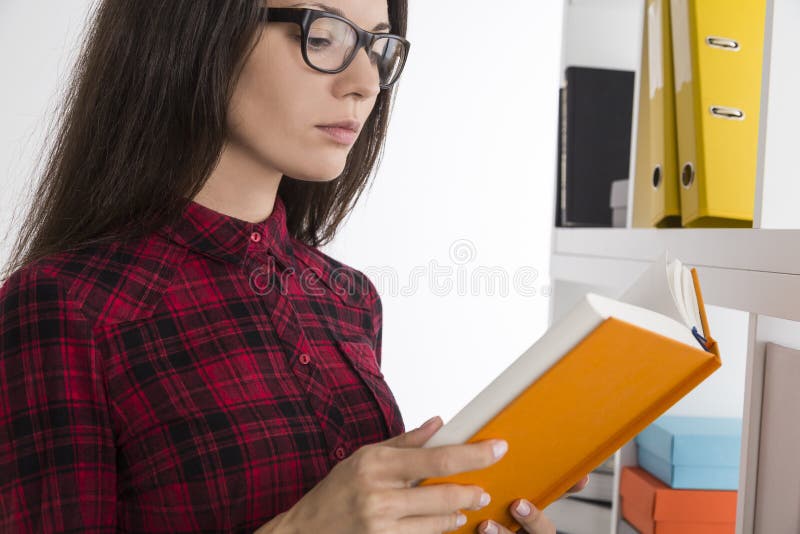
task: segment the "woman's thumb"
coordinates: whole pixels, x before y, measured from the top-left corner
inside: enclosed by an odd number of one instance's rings
[[[398,435],[384,442],[385,445],[404,448],[417,447],[423,446],[430,438],[443,424],[440,416],[434,416],[420,426],[410,431]]]

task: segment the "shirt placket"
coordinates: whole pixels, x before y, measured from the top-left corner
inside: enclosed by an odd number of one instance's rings
[[[251,290],[260,296],[268,316],[288,358],[288,364],[306,398],[322,429],[328,451],[328,459],[333,464],[347,457],[350,452],[345,432],[345,416],[333,401],[333,395],[322,374],[321,367],[315,360],[320,356],[311,346],[301,326],[298,316],[290,298],[292,292],[293,276],[286,276],[288,264],[274,255],[267,239],[258,232],[252,232],[245,265],[248,270]]]

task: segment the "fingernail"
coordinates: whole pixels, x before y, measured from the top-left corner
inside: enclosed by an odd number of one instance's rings
[[[459,513],[457,519],[457,526],[460,527],[464,525],[466,523],[467,519],[465,515]]]
[[[496,442],[493,446],[493,454],[495,459],[499,459],[501,457],[507,452],[508,448],[508,444],[505,440],[501,440]]]
[[[495,524],[489,521],[487,525],[482,532],[485,534],[497,534],[498,530]]]
[[[518,504],[514,510],[521,516],[528,516],[531,511],[531,506],[525,500],[521,500]]]
[[[489,494],[484,492],[481,496],[479,502],[481,507],[488,505],[491,499],[490,495]]]

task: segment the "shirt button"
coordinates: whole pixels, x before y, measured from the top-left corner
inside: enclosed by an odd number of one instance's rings
[[[310,362],[310,357],[308,354],[304,353],[300,355],[299,360],[301,364],[306,365]]]
[[[258,242],[261,240],[261,236],[260,233],[256,232],[252,232],[250,237],[253,242]]]
[[[342,447],[338,447],[335,451],[335,456],[340,460],[344,459],[346,455],[346,451]]]

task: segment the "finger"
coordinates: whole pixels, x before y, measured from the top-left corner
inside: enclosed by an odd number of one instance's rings
[[[437,516],[408,516],[397,521],[397,528],[391,532],[403,534],[436,533],[454,531],[461,527],[466,523],[467,519],[465,515],[457,512],[452,514]]]
[[[515,520],[520,523],[524,532],[531,534],[555,534],[556,530],[553,524],[542,511],[538,509],[525,499],[520,499],[513,502],[509,509]]]
[[[503,526],[490,520],[486,520],[478,525],[477,530],[480,534],[514,534],[514,532],[509,530]],[[523,530],[517,532],[524,532],[524,528]]]
[[[482,508],[489,504],[491,498],[481,487],[456,484],[437,484],[435,485],[394,490],[389,490],[387,508],[386,513],[396,517],[403,517],[413,515],[429,516],[436,515],[447,515],[464,509],[477,510]]]
[[[588,475],[580,481],[570,488],[566,493],[576,493],[582,491],[588,484],[590,479]]]
[[[424,423],[419,427],[410,431],[400,434],[389,439],[379,443],[379,445],[383,445],[401,448],[421,447],[429,440],[431,436],[443,426],[443,421],[439,416],[435,416]]]
[[[467,444],[449,445],[427,448],[405,449],[394,449],[393,459],[385,465],[388,475],[393,478],[401,479],[413,484],[420,479],[446,476],[485,468],[499,461],[507,453],[508,445],[504,440],[496,440],[492,439]]]

